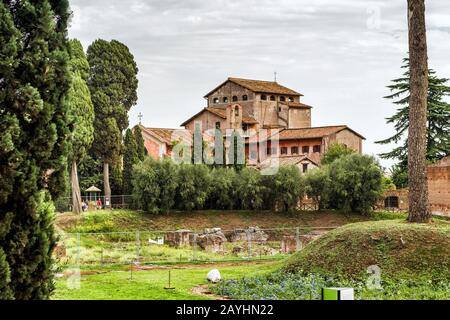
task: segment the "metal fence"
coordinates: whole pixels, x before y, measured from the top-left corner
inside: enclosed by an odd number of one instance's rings
[[[270,260],[282,258],[299,250],[307,243],[334,228],[299,227],[295,228],[262,229],[254,228],[223,230],[218,228],[206,229],[200,232],[187,230],[167,231],[146,231],[99,233],[66,233],[60,237],[60,241],[55,251],[61,263],[68,266],[126,264],[171,264],[178,263],[211,262],[255,260]]]
[[[114,209],[125,209],[132,208],[133,202],[132,195],[112,195],[109,199],[103,196],[89,195],[91,196],[82,196],[82,201],[86,202],[87,208],[85,209],[91,211],[108,207]],[[56,210],[59,212],[65,212],[72,211],[72,197],[63,197],[56,200],[55,203]],[[102,208],[99,207],[98,201],[100,198]]]

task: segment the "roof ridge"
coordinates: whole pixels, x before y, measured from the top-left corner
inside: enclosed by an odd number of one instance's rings
[[[332,128],[345,127],[349,128],[348,127],[347,125],[331,125],[327,126],[319,126],[315,127],[299,128],[285,128],[281,131],[290,130],[303,130],[324,128]]]
[[[251,81],[266,82],[271,83],[275,83],[279,85],[281,85],[278,82],[274,81],[263,80],[253,79],[244,78],[234,77],[228,77],[228,80],[238,80]],[[282,84],[281,86],[283,86]]]

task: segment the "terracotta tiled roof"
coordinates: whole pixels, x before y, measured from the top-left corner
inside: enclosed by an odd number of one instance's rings
[[[346,129],[351,131],[363,139],[365,138],[345,125],[341,125],[339,126],[316,127],[308,128],[290,129],[286,129],[282,130],[279,134],[279,140],[305,139],[320,138],[328,136],[339,132]]]
[[[288,102],[287,105],[292,108],[303,108],[310,109],[313,107],[299,102]]]
[[[142,131],[143,131],[150,135],[156,139],[171,146],[173,142],[181,139],[182,141],[187,142],[189,141],[191,135],[188,131],[184,129],[162,128],[148,128],[141,125],[140,127]]]
[[[206,110],[222,118],[226,119],[226,109],[210,107],[208,108],[206,108]]]
[[[230,77],[224,82],[204,96],[206,97],[213,93],[219,88],[229,81],[230,81],[254,92],[263,93],[282,94],[296,96],[302,96],[302,94],[295,91],[279,84],[277,82],[269,81],[256,80],[237,78]]]

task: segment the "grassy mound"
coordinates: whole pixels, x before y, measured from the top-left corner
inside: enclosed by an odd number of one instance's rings
[[[330,232],[306,246],[303,250],[295,254],[287,260],[284,271],[296,273],[301,272],[307,273],[316,272],[336,276],[342,276],[346,278],[363,278],[368,276],[367,268],[372,265],[376,265],[381,268],[382,276],[392,278],[425,277],[429,279],[450,280],[450,223],[445,221],[437,221],[429,225],[419,224],[411,224],[401,220],[386,221],[364,222],[346,225]]]

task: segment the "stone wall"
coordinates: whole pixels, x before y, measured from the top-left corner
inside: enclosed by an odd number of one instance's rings
[[[207,111],[205,111],[189,122],[185,127],[185,128],[191,132],[194,132],[195,127],[195,123],[198,121],[201,122],[202,130],[203,131],[211,129],[215,129],[216,125],[216,122],[220,122],[220,125],[221,129],[229,129],[230,125],[228,121],[227,120],[212,113]]]
[[[290,108],[289,111],[289,128],[310,128],[311,126],[311,109],[301,108]]]
[[[344,144],[348,147],[358,152],[358,153],[362,153],[362,141],[361,137],[360,137],[351,131],[347,129],[345,129],[335,134],[330,136],[329,139],[328,144],[337,143]]]

